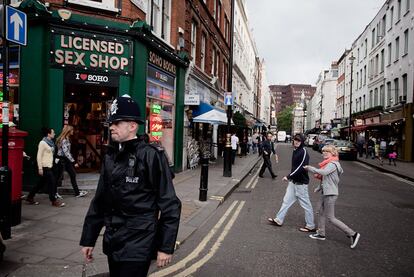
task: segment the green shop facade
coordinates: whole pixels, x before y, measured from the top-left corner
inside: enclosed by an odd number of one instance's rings
[[[28,45],[21,48],[20,59],[19,114],[19,128],[30,133],[26,140],[25,150],[31,157],[36,157],[37,146],[41,136],[40,129],[45,126],[53,128],[58,135],[66,123],[75,127],[75,134],[72,141],[72,151],[82,171],[92,171],[99,168],[100,161],[109,138],[108,127],[105,123],[112,102],[117,96],[128,94],[137,101],[147,124],[140,126],[139,134],[147,133],[152,141],[160,142],[165,149],[171,164],[175,171],[181,171],[183,162],[184,83],[188,60],[185,55],[178,55],[172,51],[170,47],[151,33],[150,27],[143,22],[136,22],[131,25],[103,19],[72,14],[66,19],[61,18],[58,11],[48,12],[40,6],[29,5],[25,2],[19,7],[28,14]]]

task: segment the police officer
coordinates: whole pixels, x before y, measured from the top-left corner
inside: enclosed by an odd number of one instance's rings
[[[273,172],[272,168],[272,164],[270,158],[270,157],[273,152],[274,156],[275,154],[276,162],[278,162],[278,157],[276,154],[272,140],[272,135],[273,134],[269,133],[267,134],[267,138],[262,144],[262,148],[263,160],[264,162],[260,170],[259,175],[260,178],[263,178],[263,174],[265,171],[267,167],[273,179],[277,177],[277,175]]]
[[[84,222],[81,240],[82,252],[87,262],[92,261],[92,253],[97,239],[102,228],[106,226],[103,238],[103,251],[108,257],[110,276],[147,276],[152,256],[157,256],[157,263],[159,267],[165,266],[171,262],[179,226],[181,207],[181,202],[176,196],[172,181],[172,176],[164,151],[137,138],[138,124],[144,123],[137,103],[127,95],[115,99],[110,109],[109,128],[113,144],[108,150],[103,160],[100,178],[95,196],[91,203]]]

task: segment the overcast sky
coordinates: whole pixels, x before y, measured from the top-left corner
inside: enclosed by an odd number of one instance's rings
[[[354,40],[358,37],[384,4],[386,0],[246,0],[249,19],[260,57],[265,58],[268,84],[277,84],[302,83],[314,85],[320,71],[329,67],[331,62],[339,59],[345,48],[350,48]]]

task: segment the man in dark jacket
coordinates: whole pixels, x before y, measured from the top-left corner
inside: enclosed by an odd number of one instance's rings
[[[166,157],[162,150],[137,138],[138,123],[143,123],[137,103],[127,95],[115,99],[110,110],[109,127],[114,145],[108,149],[103,161],[100,178],[95,196],[91,203],[85,219],[80,244],[87,263],[92,260],[92,252],[101,229],[106,226],[103,238],[103,251],[108,257],[110,276],[146,276],[149,268],[152,255],[157,253],[157,264],[160,268],[170,263],[174,249],[180,220],[181,203],[175,193],[172,181],[172,177]]]
[[[268,218],[269,222],[277,226],[282,226],[285,217],[290,207],[298,200],[305,213],[305,219],[306,225],[298,230],[305,232],[311,232],[315,231],[313,209],[309,197],[308,189],[309,177],[307,172],[304,168],[304,166],[309,164],[309,155],[304,147],[304,137],[300,134],[296,134],[294,137],[294,149],[292,157],[292,166],[291,173],[282,179],[289,182],[286,191],[281,208],[280,209],[275,218]]]
[[[277,177],[277,175],[273,172],[272,167],[271,159],[270,159],[272,152],[275,156],[276,160],[277,163],[278,161],[278,157],[276,154],[272,140],[272,135],[273,134],[269,133],[267,135],[267,139],[262,143],[262,147],[263,159],[264,162],[260,170],[259,175],[260,178],[263,178],[263,173],[265,172],[266,168],[268,169],[273,179]]]

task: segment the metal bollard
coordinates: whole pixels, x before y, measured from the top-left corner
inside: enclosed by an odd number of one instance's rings
[[[11,239],[11,192],[12,188],[11,179],[11,170],[6,166],[0,168],[0,229],[3,239]]]
[[[201,201],[205,201],[207,200],[208,182],[209,159],[209,156],[207,155],[203,155],[201,159],[201,167],[200,184],[199,200]]]

